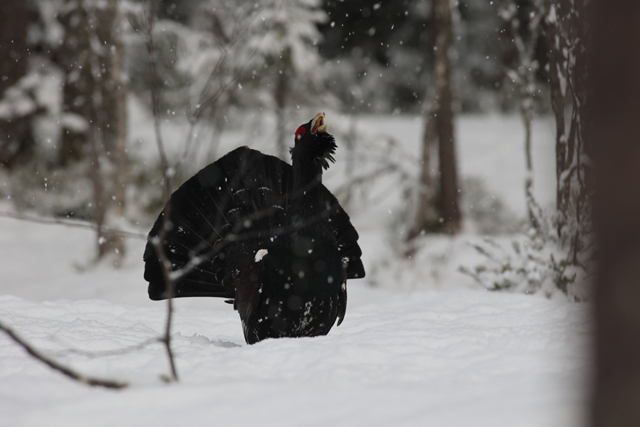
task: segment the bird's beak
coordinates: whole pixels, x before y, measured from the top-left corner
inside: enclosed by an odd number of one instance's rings
[[[319,113],[317,114],[316,114],[311,123],[311,128],[310,132],[311,134],[322,133],[327,131],[327,126],[324,122],[325,118],[325,114],[323,113]]]

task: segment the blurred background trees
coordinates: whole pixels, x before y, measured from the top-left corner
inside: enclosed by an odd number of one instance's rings
[[[303,0],[287,2],[276,0],[268,0],[259,3],[259,16],[263,23],[260,28],[250,30],[246,41],[242,42],[247,47],[250,58],[248,66],[255,77],[254,86],[266,86],[271,88],[272,101],[270,105],[276,112],[276,139],[279,157],[284,160],[289,160],[288,148],[290,131],[287,127],[286,111],[294,103],[300,104],[305,98],[320,96],[323,91],[320,67],[322,61],[318,53],[318,44],[321,38],[317,25],[327,22],[328,15],[321,8],[321,0]]]
[[[599,203],[603,268],[598,287],[601,388],[614,387],[608,378],[623,380],[637,359],[623,357],[623,364],[610,355],[638,355],[634,317],[635,275],[637,202],[629,199],[629,184],[638,180],[632,149],[636,105],[617,102],[636,90],[637,68],[625,68],[636,26],[623,9],[593,2],[613,16],[602,16],[598,34],[616,36],[617,44],[600,37],[598,54],[612,61],[590,58],[592,70],[587,70],[586,44],[590,36],[582,0],[280,0],[0,0],[0,167],[2,208],[36,212],[47,216],[86,220],[96,225],[96,257],[112,256],[116,265],[125,252],[124,241],[108,230],[148,226],[162,206],[162,179],[157,154],[144,150],[152,108],[158,107],[167,140],[172,141],[174,186],[222,153],[218,149],[222,134],[234,128],[244,132],[230,140],[233,145],[250,144],[286,159],[287,139],[295,129],[298,111],[330,109],[347,118],[330,125],[345,147],[344,178],[336,193],[350,210],[376,203],[375,197],[367,198],[386,177],[404,197],[393,220],[402,254],[411,258],[424,246],[423,234],[464,231],[463,203],[491,197],[470,183],[461,183],[456,148],[456,117],[462,114],[519,113],[526,135],[522,143],[527,174],[522,185],[529,217],[521,224],[521,240],[512,240],[513,254],[505,255],[497,245],[476,246],[483,260],[473,268],[460,268],[488,289],[547,293],[546,282],[573,299],[585,298],[573,287],[593,272],[592,203],[594,183],[591,155],[603,153],[609,187],[601,189]],[[532,120],[537,115],[549,115],[555,124],[555,207],[545,212],[533,196]],[[356,126],[361,116],[392,117],[404,114],[423,120],[421,152],[405,154],[395,135],[373,135]],[[620,413],[616,405],[630,395],[624,390],[596,395],[601,426]],[[156,6],[155,49],[150,56],[136,20],[148,9],[149,1]],[[591,88],[599,86],[597,115],[591,122],[583,121]],[[504,221],[497,202],[484,212],[493,222],[481,230],[495,232]],[[161,88],[157,107],[151,101],[152,66],[156,66]],[[616,142],[598,153],[590,134]],[[596,85],[589,85],[590,72],[600,68]],[[599,121],[606,134],[593,133],[591,126]],[[623,342],[631,346],[614,353],[608,349]],[[614,342],[618,331],[625,332],[625,339]],[[609,290],[610,285],[621,292],[616,298]]]
[[[249,144],[287,160],[288,138],[297,123],[299,111],[331,109],[347,120],[337,120],[332,130],[345,145],[345,181],[337,191],[347,205],[365,204],[379,182],[391,176],[405,192],[400,231],[407,255],[418,249],[421,234],[436,232],[456,233],[465,227],[462,205],[465,197],[456,152],[456,118],[460,113],[520,113],[526,130],[522,148],[526,155],[527,181],[523,183],[528,202],[529,222],[540,241],[552,242],[569,251],[570,257],[554,263],[558,283],[575,280],[568,265],[587,269],[589,242],[589,164],[582,139],[581,30],[577,3],[571,0],[558,3],[541,0],[420,0],[384,1],[296,0],[289,1],[155,0],[32,0],[2,2],[12,13],[0,13],[0,50],[2,54],[0,90],[0,161],[6,184],[1,193],[19,210],[92,221],[96,226],[97,255],[114,254],[116,264],[126,249],[123,241],[107,230],[148,224],[162,205],[162,181],[157,154],[145,150],[152,108],[156,108],[174,162],[172,185],[178,185],[199,168],[218,157],[222,134],[240,128],[246,135],[233,144]],[[532,196],[531,122],[536,114],[554,114],[557,127],[557,210],[544,214]],[[405,156],[394,135],[370,135],[356,125],[362,115],[402,115],[423,117],[422,155]],[[151,3],[157,17],[153,30],[154,50],[148,53],[140,21]],[[155,83],[160,87],[156,106],[152,103],[151,89]]]
[[[31,156],[35,143],[29,123],[31,118],[37,109],[35,103],[25,94],[19,84],[20,80],[27,74],[28,42],[28,24],[31,19],[29,6],[25,1],[14,4],[3,2],[0,6],[0,55],[3,59],[0,63],[0,96],[5,99],[12,99],[11,105],[5,102],[5,108],[0,116],[0,162],[4,168],[11,168],[17,163]]]

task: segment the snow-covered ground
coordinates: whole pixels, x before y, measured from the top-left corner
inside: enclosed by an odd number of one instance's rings
[[[457,271],[458,264],[472,260],[465,241],[478,237],[470,231],[454,239],[441,236],[430,237],[419,265],[406,264],[408,271],[387,283],[376,283],[376,275],[349,283],[349,305],[345,322],[324,338],[270,340],[251,346],[245,345],[237,313],[220,299],[176,300],[174,339],[180,383],[167,386],[159,377],[169,371],[163,347],[155,342],[133,352],[133,348],[162,334],[165,305],[148,301],[142,273],[143,241],[130,241],[124,266],[117,271],[104,264],[92,266],[93,237],[90,231],[0,218],[0,318],[46,353],[84,373],[129,381],[132,386],[119,392],[87,387],[66,379],[33,359],[6,337],[0,335],[0,426],[140,426],[208,425],[313,426],[550,426],[567,427],[580,425],[587,396],[589,357],[588,305],[533,296],[482,291]],[[462,117],[459,130],[460,167],[464,176],[477,176],[518,215],[524,213],[522,132],[518,117]],[[367,271],[391,258],[385,221],[399,196],[393,194],[367,210],[352,215],[361,237]],[[533,131],[537,197],[544,205],[553,202],[553,150],[550,121],[540,120]],[[408,117],[361,118],[360,124],[371,130],[393,134],[407,151],[416,152],[422,121]],[[243,140],[232,133],[223,147]],[[328,177],[329,187],[339,179]]]
[[[157,378],[168,369],[163,348],[158,343],[132,353],[94,357],[69,353],[69,349],[107,351],[130,347],[158,336],[162,332],[163,307],[116,304],[101,300],[35,302],[8,296],[0,297],[1,317],[32,342],[80,371],[130,381],[133,387],[122,391],[96,389],[73,383],[31,359],[8,339],[0,338],[0,424],[8,426],[172,426],[176,425],[383,426],[579,426],[586,361],[584,306],[548,301],[540,298],[466,290],[399,293],[372,290],[356,285],[351,288],[349,313],[344,323],[327,337],[272,340],[246,347],[236,314],[227,306],[212,302],[206,307],[179,307],[176,319],[174,340],[181,383],[167,386]]]

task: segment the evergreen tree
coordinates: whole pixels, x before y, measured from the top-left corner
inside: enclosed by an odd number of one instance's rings
[[[32,155],[35,144],[32,132],[31,121],[37,110],[37,105],[31,93],[32,80],[24,79],[28,72],[28,29],[30,18],[30,4],[26,1],[15,2],[3,1],[0,5],[0,59],[0,166],[9,168],[19,161],[28,159]]]
[[[277,120],[277,139],[278,155],[284,159],[288,158],[287,145],[286,110],[290,102],[298,94],[297,102],[304,102],[305,98],[319,92],[321,78],[319,65],[321,61],[317,47],[321,37],[316,25],[327,21],[327,14],[320,8],[321,0],[267,0],[260,4],[260,9],[257,13],[262,24],[249,34],[244,44],[243,48],[250,61],[246,70],[262,84],[268,85],[275,105]]]

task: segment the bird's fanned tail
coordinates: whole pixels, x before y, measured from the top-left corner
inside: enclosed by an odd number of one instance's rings
[[[277,233],[281,232],[293,185],[293,173],[290,165],[276,158],[242,146],[202,169],[171,195],[170,226],[162,245],[174,271],[181,269],[196,257],[203,258],[197,267],[176,282],[174,297],[210,297],[235,298],[235,291],[233,283],[234,261],[240,254],[250,258],[271,239],[277,238]],[[322,186],[320,192],[327,208],[329,220],[341,254],[348,278],[362,278],[365,274],[360,257],[362,253],[357,242],[358,234],[351,223],[349,217],[326,187]],[[159,257],[151,240],[158,235],[164,220],[164,209],[150,232],[144,255],[145,267],[144,277],[149,283],[149,297],[155,301],[167,298],[165,280],[161,269]]]

